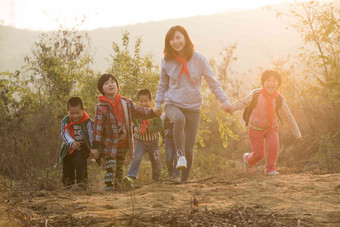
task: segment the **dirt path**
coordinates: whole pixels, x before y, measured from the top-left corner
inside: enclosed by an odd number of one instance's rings
[[[340,174],[313,175],[309,174],[302,174],[282,175],[275,177],[254,176],[250,177],[240,174],[231,180],[213,178],[202,182],[190,183],[183,185],[174,185],[167,182],[145,185],[131,192],[117,193],[94,192],[91,196],[84,192],[70,192],[58,191],[48,192],[44,191],[36,192],[12,191],[2,189],[0,204],[0,226],[16,226],[20,223],[30,223],[36,226],[68,226],[72,224],[76,226],[84,225],[105,226],[123,226],[129,224],[139,226],[166,226],[170,226],[169,218],[172,214],[172,221],[177,220],[186,215],[192,219],[194,213],[203,215],[207,222],[213,218],[206,215],[227,214],[236,204],[241,211],[248,207],[256,214],[257,218],[270,216],[273,222],[280,226],[309,226],[340,226]],[[182,225],[177,222],[171,223],[175,226],[190,226],[190,224]],[[193,204],[194,195],[198,204]]]

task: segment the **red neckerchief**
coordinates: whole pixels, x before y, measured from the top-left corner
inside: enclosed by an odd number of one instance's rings
[[[276,90],[275,93],[271,96],[269,96],[264,88],[260,90],[262,91],[261,92],[266,98],[268,103],[267,112],[268,117],[269,121],[269,126],[267,127],[271,127],[273,123],[273,117],[276,118],[275,111],[273,107],[273,101],[279,94]]]
[[[99,101],[102,101],[107,102],[112,106],[114,113],[115,117],[116,115],[117,120],[123,124],[125,123],[124,111],[121,102],[120,96],[121,95],[117,94],[113,103],[105,96],[99,96]]]
[[[183,59],[183,60],[177,56],[175,56],[174,60],[182,64],[181,70],[179,76],[178,75],[178,80],[179,80],[183,72],[185,71],[190,80],[194,85],[198,86],[192,79],[190,75],[189,71],[187,67],[187,60],[185,56]]]
[[[147,132],[146,131],[147,125],[146,127],[147,123],[150,128],[150,121],[148,120],[143,120],[142,125],[141,131],[143,135]],[[151,108],[151,106],[148,107]]]
[[[67,129],[72,138],[75,139],[74,131],[72,125],[79,124],[80,124],[88,120],[89,118],[88,114],[84,111],[83,110],[83,115],[82,119],[77,122],[72,121],[72,120],[69,116],[70,123],[65,126],[64,131],[64,133],[66,129]],[[74,149],[70,149],[72,150],[67,154],[69,154],[73,153]]]

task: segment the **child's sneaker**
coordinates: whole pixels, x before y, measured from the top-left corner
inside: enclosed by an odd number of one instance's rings
[[[106,192],[113,191],[114,191],[114,187],[112,186],[106,186],[105,189]]]
[[[271,171],[265,174],[269,176],[274,176],[279,175],[279,172],[275,171]]]
[[[126,191],[130,190],[134,188],[134,181],[133,177],[126,176],[123,180],[123,189]]]
[[[245,153],[243,154],[243,158],[244,168],[245,172],[253,174],[255,170],[255,167],[250,165],[249,164],[247,160],[247,158],[249,154],[250,153]]]
[[[179,183],[180,181],[178,177],[177,176],[173,174],[174,175],[169,176],[168,179],[170,181],[175,183]]]
[[[179,150],[177,151],[178,161],[176,167],[176,169],[178,169],[182,170],[186,168],[187,168],[187,161],[181,150]]]

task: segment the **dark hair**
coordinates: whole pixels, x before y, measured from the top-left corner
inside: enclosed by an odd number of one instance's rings
[[[103,88],[104,83],[110,79],[111,78],[115,81],[117,85],[117,89],[119,90],[120,88],[118,80],[113,74],[102,74],[100,78],[98,79],[97,86],[99,92],[104,95]]]
[[[68,111],[70,107],[74,107],[78,106],[82,109],[84,109],[84,105],[83,100],[79,97],[72,97],[68,100],[67,105],[67,109]]]
[[[173,60],[176,54],[176,52],[170,45],[170,41],[174,36],[175,32],[178,31],[184,35],[185,39],[185,44],[184,51],[186,59],[188,60],[192,57],[194,49],[194,46],[187,32],[183,26],[177,25],[178,26],[174,26],[169,29],[165,37],[165,45],[163,53],[164,55],[164,59],[167,60]]]
[[[262,75],[261,79],[261,83],[263,87],[264,85],[265,79],[266,81],[269,77],[274,76],[278,81],[278,87],[280,87],[282,83],[282,79],[280,74],[276,71],[272,70],[265,70]]]
[[[139,99],[139,97],[143,95],[149,96],[148,97],[151,102],[152,100],[152,95],[150,91],[151,90],[144,88],[146,89],[142,89],[138,91],[137,96],[138,101]]]

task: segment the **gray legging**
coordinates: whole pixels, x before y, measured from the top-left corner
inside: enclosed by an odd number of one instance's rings
[[[173,137],[176,151],[180,150],[184,152],[187,162],[187,168],[182,171],[181,178],[181,182],[183,183],[187,182],[189,175],[190,170],[193,162],[193,155],[194,147],[199,126],[200,116],[200,110],[187,110],[179,108],[174,105],[169,104],[165,106],[165,112],[167,117],[173,122],[174,126]]]

